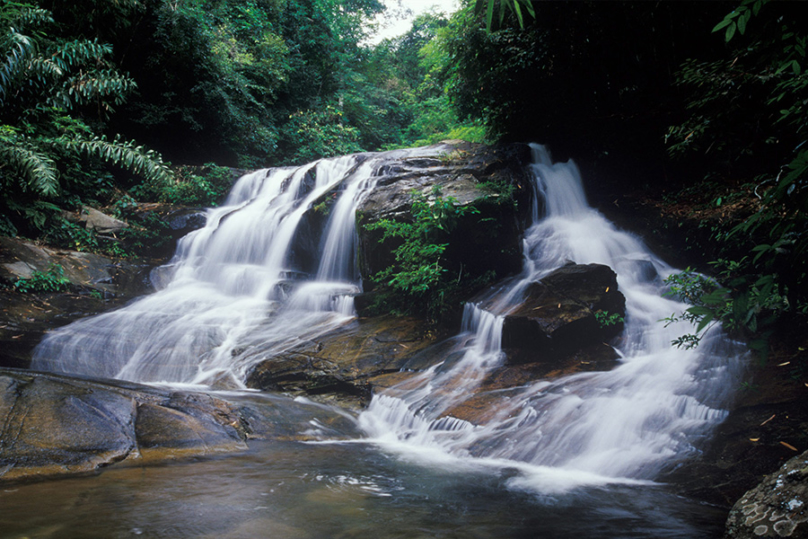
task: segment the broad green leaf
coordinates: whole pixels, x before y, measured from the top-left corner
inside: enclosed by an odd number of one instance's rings
[[[732,21],[731,19],[725,18],[725,19],[718,23],[712,30],[712,32],[716,32],[726,27],[733,22]]]
[[[737,24],[738,26],[738,30],[742,36],[744,34],[746,29],[747,23],[752,13],[748,12],[742,15],[738,20]]]
[[[711,312],[706,314],[705,314],[697,326],[696,333],[700,333],[707,325],[715,319],[715,314]]]
[[[732,39],[735,33],[737,26],[735,22],[733,21],[727,28],[725,36],[725,41],[728,42]]]

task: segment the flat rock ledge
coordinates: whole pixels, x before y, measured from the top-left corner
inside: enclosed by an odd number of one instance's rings
[[[87,473],[116,463],[147,464],[191,457],[209,456],[247,450],[247,439],[306,439],[312,415],[296,409],[306,407],[285,399],[282,404],[269,400],[247,404],[235,404],[210,395],[165,389],[124,382],[96,380],[14,369],[0,369],[0,482],[22,479],[41,479],[68,474]],[[321,420],[322,425],[345,419],[338,417]],[[291,413],[278,414],[280,407],[290,407]],[[293,419],[278,420],[282,416]]]
[[[781,537],[804,538],[808,537],[808,464],[808,450],[800,455],[789,460],[776,472],[768,476],[756,487],[748,492],[732,507],[727,522],[725,539],[777,538]]]

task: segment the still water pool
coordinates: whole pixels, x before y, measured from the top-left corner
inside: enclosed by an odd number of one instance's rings
[[[240,455],[155,466],[113,468],[93,476],[3,487],[0,491],[0,538],[117,538],[132,537],[177,538],[448,538],[707,538],[720,536],[725,515],[721,510],[670,494],[664,486],[615,486],[581,489],[561,495],[545,496],[506,488],[508,470],[494,472],[449,470],[411,463],[366,443],[314,444],[295,442],[253,442],[250,451]]]

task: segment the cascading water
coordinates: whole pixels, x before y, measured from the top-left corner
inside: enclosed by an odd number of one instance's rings
[[[525,233],[523,275],[482,303],[466,306],[463,336],[455,357],[374,398],[359,423],[376,442],[406,454],[416,453],[426,458],[457,458],[457,462],[474,463],[521,470],[511,485],[555,493],[578,485],[653,479],[673,459],[684,456],[727,414],[722,407],[727,405],[742,368],[743,347],[731,341],[716,327],[708,333],[697,350],[672,348],[671,341],[689,328],[664,326],[659,320],[687,306],[665,297],[662,278],[673,270],[655,256],[634,236],[618,230],[599,213],[587,205],[577,168],[571,163],[552,164],[546,151],[535,145],[532,170],[535,181],[534,223]],[[522,291],[531,283],[568,262],[606,264],[614,269],[627,303],[625,331],[619,347],[620,365],[612,371],[582,373],[489,396],[491,416],[482,426],[455,419],[444,413],[469,397],[488,372],[501,365],[504,359],[500,344],[503,315],[518,306]]]
[[[82,320],[50,333],[36,349],[31,368],[151,383],[157,382],[242,387],[247,370],[256,362],[340,325],[353,317],[353,296],[361,287],[355,264],[355,209],[377,180],[376,169],[390,159],[438,154],[441,147],[356,155],[324,160],[303,167],[260,170],[240,178],[222,207],[209,210],[205,227],[182,238],[172,262],[152,273],[158,291],[114,312]],[[315,203],[336,197],[319,244],[304,254],[294,240],[303,232],[304,215]]]
[[[553,164],[542,149],[535,146],[533,225],[524,233],[524,271],[484,301],[467,305],[456,349],[444,362],[375,397],[358,422],[374,443],[447,460],[519,470],[509,483],[545,491],[563,491],[576,485],[653,479],[665,465],[684,455],[721,420],[741,365],[742,348],[712,328],[697,350],[678,350],[669,344],[688,328],[666,327],[658,321],[686,306],[664,296],[661,278],[673,271],[632,235],[620,231],[587,204],[576,167],[569,163]],[[438,154],[442,147],[325,159],[305,167],[262,170],[240,178],[222,208],[210,210],[206,226],[182,239],[172,262],[154,272],[159,291],[117,311],[80,321],[50,333],[35,352],[33,368],[129,380],[240,387],[252,364],[347,322],[353,314],[352,297],[362,286],[355,264],[355,210],[374,187],[382,163],[397,158]],[[491,394],[484,424],[476,425],[451,417],[449,410],[469,399],[490,372],[505,361],[500,345],[504,315],[518,305],[526,286],[567,262],[606,264],[614,269],[627,303],[626,327],[619,347],[620,365],[612,371],[583,373]],[[332,202],[327,224],[321,233],[306,227],[307,210],[327,199]],[[308,235],[308,247],[301,246],[300,237]]]

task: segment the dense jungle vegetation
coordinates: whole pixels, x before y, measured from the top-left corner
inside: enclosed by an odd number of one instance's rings
[[[636,190],[658,181],[648,192],[669,202],[720,210],[704,224],[710,231],[701,249],[725,287],[691,272],[672,279],[673,291],[688,297],[695,307],[683,315],[703,328],[716,319],[752,336],[762,352],[778,315],[803,316],[806,311],[806,207],[808,203],[806,36],[808,13],[804,3],[757,0],[722,2],[534,2],[527,0],[469,0],[451,17],[433,13],[419,16],[405,35],[369,46],[374,16],[385,9],[377,0],[25,0],[3,2],[0,24],[0,234],[43,239],[56,245],[126,254],[113,242],[102,241],[62,216],[88,203],[122,215],[138,200],[208,205],[218,203],[229,186],[227,169],[303,163],[319,157],[432,143],[448,137],[487,142],[536,140],[550,143],[558,157],[575,156],[583,165]]]

